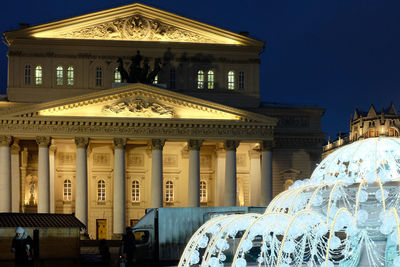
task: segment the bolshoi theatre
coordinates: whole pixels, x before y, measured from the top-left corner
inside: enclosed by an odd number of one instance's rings
[[[20,23],[19,28],[2,33],[8,48],[8,75],[7,94],[0,100],[0,212],[47,213],[72,213],[87,226],[90,237],[96,239],[112,239],[123,233],[126,226],[135,224],[145,213],[146,208],[169,207],[226,206],[264,206],[276,195],[298,180],[310,176],[321,157],[324,135],[321,130],[321,118],[325,109],[315,107],[261,102],[260,88],[267,94],[269,89],[260,85],[260,55],[264,50],[264,42],[251,38],[248,32],[235,33],[171,13],[141,4],[132,4],[35,26]]]

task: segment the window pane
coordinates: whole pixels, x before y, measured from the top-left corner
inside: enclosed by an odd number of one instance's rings
[[[64,201],[71,201],[72,199],[72,185],[71,181],[67,179],[67,180],[64,181],[63,196]]]
[[[157,74],[154,78],[153,84],[158,84],[158,76]]]
[[[117,83],[121,83],[121,74],[118,70],[118,69],[117,67],[114,71],[114,82]]]
[[[171,68],[170,71],[170,81],[169,88],[171,89],[175,89],[176,85],[176,81],[175,79],[176,77],[175,68]]]
[[[102,67],[97,67],[96,70],[96,86],[102,86]]]
[[[201,70],[199,70],[197,76],[197,88],[199,89],[203,89],[204,87],[204,72]]]
[[[68,66],[67,73],[67,85],[73,85],[74,83],[74,69],[71,65],[69,68]]]
[[[97,197],[98,195],[97,200],[100,201],[105,201],[106,198],[105,183],[103,180],[99,180],[101,181],[98,181],[98,190]]]
[[[207,76],[208,80],[208,89],[214,89],[214,73],[211,69],[210,72],[209,70]]]
[[[40,66],[36,66],[35,71],[35,84],[37,85],[41,85],[43,83],[42,76],[42,67]]]
[[[244,89],[244,72],[239,72],[239,89]]]
[[[26,65],[25,68],[24,74],[25,78],[25,84],[28,85],[31,83],[31,67],[30,65]]]
[[[59,85],[63,85],[63,68],[62,66],[58,66],[56,70],[56,84]]]
[[[205,203],[203,202],[207,202],[207,183],[204,181],[200,181],[200,202]]]
[[[234,73],[233,71],[229,71],[228,74],[228,89],[230,90],[234,90],[235,88],[235,80]]]
[[[171,181],[167,181],[166,184],[165,197],[165,201],[168,202],[173,202],[174,198],[174,193],[173,182]]]
[[[132,202],[139,202],[140,200],[140,190],[139,181],[135,180],[133,181],[132,182]]]

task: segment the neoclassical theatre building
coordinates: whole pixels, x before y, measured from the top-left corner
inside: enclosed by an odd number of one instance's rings
[[[140,4],[124,6],[36,26],[22,25],[18,29],[5,32],[4,39],[8,46],[8,81],[7,94],[0,103],[0,212],[74,213],[87,227],[91,238],[112,238],[122,234],[126,225],[132,225],[144,215],[146,208],[200,206],[266,205],[273,197],[295,181],[309,176],[320,158],[324,136],[321,131],[321,120],[324,110],[320,108],[283,105],[260,102],[259,54],[263,51],[264,43],[249,37],[247,32],[234,33],[164,11]]]

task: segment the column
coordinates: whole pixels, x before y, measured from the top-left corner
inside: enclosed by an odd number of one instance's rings
[[[236,150],[240,142],[235,140],[227,140],[224,145],[225,145],[226,154],[225,169],[225,187],[224,202],[224,206],[236,206],[237,190],[237,186],[236,163]]]
[[[0,136],[0,212],[11,212],[11,205],[12,207],[11,198],[11,159],[11,154],[10,145],[12,140],[12,136]]]
[[[189,156],[189,169],[188,192],[188,207],[200,207],[200,148],[202,144],[203,140],[188,140]]]
[[[38,158],[38,207],[37,209],[38,213],[50,213],[50,198],[49,163],[49,153],[50,137],[41,136],[36,138],[36,141],[39,147]]]
[[[125,152],[126,138],[114,138],[114,177],[113,208],[113,235],[122,235],[125,231],[125,225],[126,227],[125,218],[125,202],[126,198],[125,187]]]
[[[74,141],[76,145],[76,179],[75,210],[75,217],[81,221],[81,222],[87,226],[88,220],[88,185],[87,162],[87,146],[89,141],[87,137],[75,137]]]
[[[216,189],[215,194],[216,206],[223,206],[224,204],[225,181],[225,151],[223,148],[217,147],[216,150],[216,159],[215,180],[215,187]]]
[[[152,161],[151,184],[151,203],[150,208],[158,208],[163,206],[163,177],[162,154],[162,150],[165,143],[165,139],[151,139],[152,157]]]
[[[21,163],[20,172],[21,177],[20,182],[20,210],[21,212],[25,212],[25,189],[27,173],[28,159],[28,151],[27,147],[24,147],[20,154],[20,159]]]
[[[273,141],[263,141],[261,144],[261,151],[262,149],[261,156],[261,203],[263,206],[267,206],[270,202],[272,200],[273,192],[273,188],[272,165],[272,153]]]
[[[52,144],[49,148],[49,175],[50,199],[50,213],[55,213],[55,160],[56,146]]]
[[[258,150],[252,149],[249,151],[250,157],[250,205],[253,206],[259,206],[261,203],[261,196],[260,198],[261,192],[261,166],[260,153]]]
[[[20,159],[19,155],[20,151],[20,147],[17,140],[14,139],[14,143],[11,147],[11,183],[12,181],[11,188],[11,202],[12,200],[11,208],[12,212],[20,212],[20,180],[21,182],[20,175]]]

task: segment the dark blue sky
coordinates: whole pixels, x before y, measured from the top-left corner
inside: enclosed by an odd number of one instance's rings
[[[327,109],[323,119],[323,131],[333,137],[340,131],[348,132],[349,118],[356,107],[366,111],[372,103],[379,110],[393,102],[399,108],[400,80],[400,1],[368,0],[252,0],[245,1],[209,0],[196,1],[188,0],[165,0],[163,1],[140,1],[143,3],[235,32],[248,31],[252,37],[266,42],[266,48],[261,57],[261,93],[263,101],[311,105],[315,105]],[[18,28],[18,23],[24,22],[36,25],[100,10],[132,3],[127,1],[87,0],[52,1],[48,0],[5,1],[0,11],[0,32]],[[2,44],[0,51],[0,93],[5,93],[7,76],[7,67],[6,46]]]

